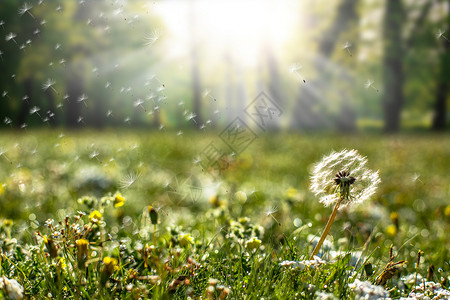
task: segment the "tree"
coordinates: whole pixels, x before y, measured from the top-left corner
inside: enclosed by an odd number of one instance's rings
[[[450,86],[450,42],[444,38],[438,36],[443,46],[443,50],[440,56],[440,72],[439,77],[437,81],[436,89],[433,121],[432,128],[435,130],[444,130],[446,125],[447,98],[449,94]],[[448,7],[448,11],[446,19],[447,23],[447,28],[450,28],[450,0],[447,1]]]
[[[322,101],[319,92],[324,89],[323,82],[323,78],[329,77],[329,71],[324,68],[323,63],[323,59],[329,59],[334,51],[342,33],[354,26],[358,17],[356,10],[358,0],[344,0],[339,4],[336,16],[326,31],[322,36],[323,37],[319,42],[317,57],[314,62],[316,68],[319,73],[319,79],[308,80],[302,87],[301,91],[294,109],[294,117],[291,122],[291,126],[295,128],[309,128],[326,127],[330,121],[324,115],[315,111],[314,106]]]
[[[404,49],[402,39],[402,27],[404,20],[404,13],[402,0],[396,1],[386,1],[385,11],[383,24],[384,46],[383,70],[384,88],[383,100],[384,118],[384,131],[389,132],[398,131],[400,124],[400,114],[404,103],[403,90],[404,79],[403,66]]]

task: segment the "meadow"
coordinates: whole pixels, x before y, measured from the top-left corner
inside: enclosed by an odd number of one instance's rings
[[[450,136],[442,134],[400,134],[396,135],[366,134],[342,135],[318,133],[299,134],[283,132],[262,134],[240,154],[225,156],[226,168],[214,174],[200,165],[198,157],[210,142],[222,145],[216,133],[136,130],[73,131],[30,130],[13,132],[0,131],[0,299],[42,299],[46,298],[71,299],[325,299],[450,299],[450,176]],[[340,210],[317,257],[309,259],[333,208],[324,206],[310,190],[312,167],[326,155],[344,149],[355,149],[368,160],[367,167],[378,171],[381,181],[375,194],[363,203]]]

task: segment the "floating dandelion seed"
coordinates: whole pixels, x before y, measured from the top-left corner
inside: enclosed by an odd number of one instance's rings
[[[39,35],[40,31],[39,29],[35,29],[33,33],[35,35]]]
[[[44,26],[47,22],[44,18],[40,23],[40,25]]]
[[[21,16],[25,14],[26,13],[28,13],[34,20],[35,18],[31,13],[30,11],[32,7],[29,3],[25,2],[22,7],[18,10],[18,14]]]
[[[24,101],[28,102],[29,96],[28,95],[24,95],[22,98],[22,101]]]
[[[109,88],[111,86],[111,82],[108,81],[107,83],[106,81],[105,88]]]
[[[63,6],[59,5],[56,7],[56,11],[60,12],[61,10],[62,12],[62,7]]]
[[[78,123],[84,123],[84,120],[83,122],[84,118],[81,116],[79,116],[77,120]]]
[[[301,76],[299,72],[302,68],[302,66],[296,63],[295,63],[293,64],[292,64],[290,68],[289,67],[290,72],[294,73],[297,77],[305,83],[306,83],[306,80]]]
[[[119,188],[122,189],[127,189],[131,187],[139,178],[141,174],[133,171],[129,171],[128,174],[121,179],[120,178],[119,184]]]
[[[376,90],[378,92],[379,90],[373,86],[374,81],[369,79],[368,79],[366,83],[365,84],[365,88],[372,88]]]
[[[89,155],[89,158],[92,159],[96,158],[98,162],[99,161],[100,161],[98,157],[100,154],[97,150],[92,151]]]
[[[16,36],[17,38],[17,35],[15,33],[11,32],[5,36],[6,43],[7,41],[8,43],[11,39],[16,45],[18,45],[15,39]]]
[[[49,89],[49,88],[53,90],[56,94],[60,94],[53,88],[53,86],[56,82],[52,79],[50,78],[43,84],[42,85],[42,89],[45,91]]]
[[[448,43],[449,41],[445,35],[444,36],[445,30],[443,31],[440,29],[439,28],[437,35],[436,33],[436,37],[437,39],[444,38]]]
[[[279,210],[278,209],[276,206],[272,206],[270,207],[266,210],[265,215],[269,217],[270,216],[280,227],[281,225],[281,223],[275,218],[274,213],[275,213]]]
[[[65,66],[66,60],[65,59],[61,59],[59,63],[60,64],[64,65],[65,67],[66,65]]]
[[[139,98],[139,99],[136,100],[133,104],[135,108],[140,107],[145,111],[148,111],[145,108],[142,104],[144,104],[144,101],[143,100]]]
[[[352,55],[350,51],[351,46],[352,48],[352,44],[347,41],[346,41],[342,48],[348,52],[351,57]]]
[[[80,102],[82,102],[87,108],[87,104],[86,101],[88,98],[84,93],[79,97],[78,97],[77,101]]]
[[[55,50],[59,50],[61,48],[61,44],[57,43],[55,46]]]
[[[157,30],[153,30],[151,34],[145,37],[145,41],[146,41],[144,45],[147,46],[154,44],[155,42],[159,40],[160,36],[160,34]]]
[[[124,123],[130,124],[131,118],[130,117],[126,117],[124,120]]]
[[[211,91],[209,89],[205,89],[203,92],[203,97],[207,97],[214,101],[216,101],[216,98],[211,95]]]
[[[10,125],[12,128],[12,119],[8,118],[10,117],[5,117],[4,120],[5,125]]]
[[[376,191],[377,187],[380,182],[378,171],[374,172],[366,168],[367,158],[362,156],[355,150],[344,150],[340,152],[334,152],[322,159],[319,163],[314,166],[312,173],[310,190],[318,197],[320,202],[326,206],[335,205],[332,213],[322,235],[311,256],[314,257],[318,252],[335,218],[338,209],[354,204],[360,203],[370,198]]]
[[[112,116],[112,111],[110,110],[108,110],[106,114],[107,118],[108,117]]]
[[[179,130],[176,135],[179,136],[181,136],[183,133],[183,131]]]
[[[0,57],[3,62],[3,55],[2,57],[3,53],[0,49]]]
[[[29,115],[37,114],[42,120],[42,118],[38,112],[40,111],[40,108],[36,106],[35,106],[31,108],[29,112],[31,114]]]
[[[422,183],[423,185],[423,182],[419,179],[420,175],[421,174],[415,173],[411,176],[411,180],[412,182],[416,182],[418,181]]]
[[[196,125],[197,123],[195,120],[195,119],[197,116],[197,115],[193,113],[189,113],[186,117],[186,121],[190,121],[191,119]]]
[[[1,25],[4,30],[5,30],[4,26],[5,22],[2,20],[0,20],[0,27]]]
[[[12,163],[6,155],[5,153],[7,152],[1,147],[0,148],[0,157],[2,157],[2,156],[10,163]]]

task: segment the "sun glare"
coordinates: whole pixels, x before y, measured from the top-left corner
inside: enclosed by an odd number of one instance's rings
[[[204,55],[211,59],[220,59],[230,55],[242,65],[255,65],[264,47],[269,46],[275,51],[279,50],[292,35],[297,26],[298,6],[293,0],[276,1],[249,0],[235,1],[201,0],[181,1],[174,0],[158,2],[157,11],[166,26],[167,35],[165,39],[166,45],[169,49],[167,53],[173,57],[177,57],[189,54],[189,50],[194,42]]]

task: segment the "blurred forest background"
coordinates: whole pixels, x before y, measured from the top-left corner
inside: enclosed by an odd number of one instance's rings
[[[267,93],[284,114],[273,125],[274,129],[309,130],[314,129],[348,131],[372,129],[389,132],[404,130],[443,130],[449,126],[450,64],[450,34],[450,0],[405,0],[401,1],[353,0],[327,1],[297,0],[238,1],[194,0],[180,1],[62,0],[1,0],[0,5],[0,113],[1,127],[22,130],[33,127],[101,128],[105,127],[196,128],[224,126],[237,116],[247,119],[243,112],[261,91]]]

